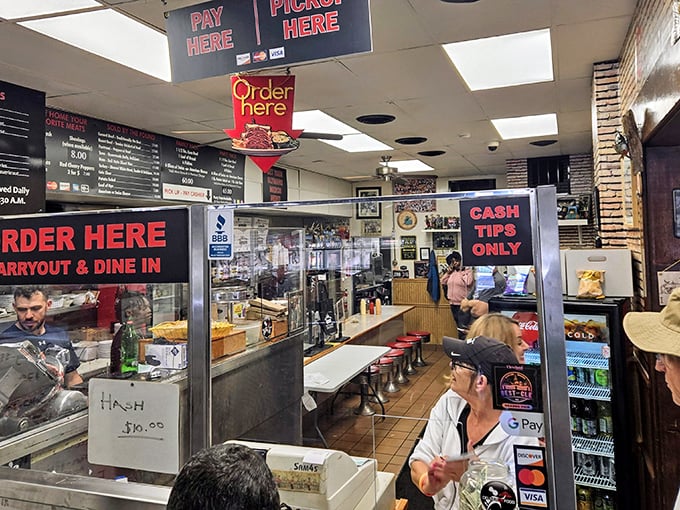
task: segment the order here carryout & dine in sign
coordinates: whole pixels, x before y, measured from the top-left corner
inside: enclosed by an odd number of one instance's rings
[[[14,219],[4,219],[0,224],[0,285],[54,284],[133,283],[167,283],[188,281],[188,210],[184,208],[146,211],[25,217]]]

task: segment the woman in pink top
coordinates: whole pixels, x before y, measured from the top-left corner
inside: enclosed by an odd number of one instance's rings
[[[454,251],[445,258],[448,265],[448,269],[442,276],[440,280],[443,286],[446,290],[446,296],[449,302],[453,317],[457,325],[460,323],[459,316],[461,301],[467,297],[474,283],[474,276],[471,268],[462,267],[462,258],[460,252]]]

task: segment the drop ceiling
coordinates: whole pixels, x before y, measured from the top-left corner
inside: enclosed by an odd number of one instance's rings
[[[374,52],[290,67],[296,78],[295,110],[321,110],[395,148],[387,153],[393,160],[420,159],[435,169],[427,173],[451,179],[505,175],[505,160],[592,152],[591,115],[592,63],[618,59],[635,7],[635,0],[484,0],[465,4],[445,3],[439,0],[371,0]],[[47,105],[171,136],[175,130],[217,130],[233,127],[228,75],[172,85],[48,38],[8,21],[0,21],[0,80],[47,92]],[[554,74],[553,82],[470,92],[444,53],[440,44],[544,28],[551,28]],[[304,139],[299,149],[281,158],[280,164],[340,178],[373,174],[384,152],[348,153],[316,140]],[[493,154],[486,149],[489,141],[500,139],[489,119],[539,114],[557,112],[559,135],[547,137],[558,142],[542,148],[528,144],[537,138],[504,141]],[[112,0],[101,2],[165,32],[165,11],[200,3],[194,0]],[[363,125],[355,119],[365,114],[392,114],[397,120],[383,125]],[[207,143],[221,137],[213,133],[180,137],[198,143]],[[417,135],[428,140],[418,145],[398,145],[394,140]],[[446,150],[442,156],[419,157],[419,151]],[[229,149],[229,141],[213,145]],[[271,74],[286,72],[273,67]]]

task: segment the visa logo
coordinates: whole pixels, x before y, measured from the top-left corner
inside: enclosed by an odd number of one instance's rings
[[[520,503],[522,505],[530,505],[536,507],[547,508],[547,493],[542,490],[537,490],[522,488],[519,489]]]
[[[277,59],[284,58],[285,56],[285,48],[283,47],[278,47],[276,48],[271,48],[269,51],[269,58],[273,60],[273,59]]]

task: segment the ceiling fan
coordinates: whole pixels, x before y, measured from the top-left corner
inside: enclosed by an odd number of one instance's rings
[[[347,177],[348,180],[356,181],[377,180],[390,181],[399,184],[403,184],[407,182],[398,171],[398,168],[389,165],[392,156],[385,155],[381,157],[380,166],[376,167],[374,176],[355,176]]]
[[[329,133],[323,133],[303,131],[297,138],[326,140],[342,140],[344,135]],[[174,130],[170,132],[174,135],[208,134],[225,134],[224,130]],[[197,145],[198,148],[226,141],[233,139],[227,136],[222,136],[221,138],[200,144]]]

